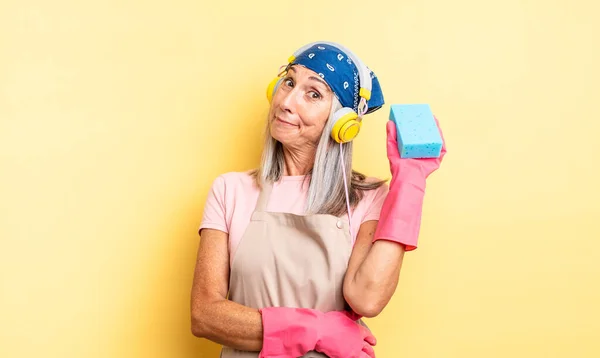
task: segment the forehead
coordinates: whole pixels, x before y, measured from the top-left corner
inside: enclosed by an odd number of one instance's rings
[[[289,66],[289,70],[294,73],[310,76],[308,75],[317,75],[317,73],[312,70],[307,68],[302,65],[296,64]]]
[[[293,65],[288,69],[288,73],[297,75],[295,76],[308,79],[306,80],[314,81],[315,83],[319,83],[328,89],[330,88],[326,81],[325,81],[315,72],[301,65]]]

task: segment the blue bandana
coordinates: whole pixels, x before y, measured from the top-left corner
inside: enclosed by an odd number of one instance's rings
[[[297,64],[305,67],[317,73],[330,87],[340,102],[343,106],[353,108],[355,112],[358,111],[360,82],[359,81],[359,72],[356,66],[353,62],[346,54],[335,47],[327,44],[318,44],[309,48],[305,51],[297,56],[291,65]],[[374,73],[369,70],[372,82],[371,96],[369,101],[367,102],[368,108],[366,113],[371,113],[382,107],[384,103],[383,94],[378,80]]]

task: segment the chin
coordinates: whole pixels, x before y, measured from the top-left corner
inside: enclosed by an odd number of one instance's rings
[[[287,136],[285,133],[281,133],[281,131],[273,128],[274,127],[271,127],[270,132],[271,137],[280,142],[284,144],[288,142],[290,139],[289,133]]]

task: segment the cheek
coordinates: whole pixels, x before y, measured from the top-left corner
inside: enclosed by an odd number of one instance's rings
[[[321,130],[323,130],[327,124],[328,118],[329,120],[330,109],[328,108],[323,108],[314,115],[315,121],[315,126],[319,128]]]
[[[321,113],[315,114],[313,112],[311,119],[306,121],[304,126],[307,136],[312,141],[318,141],[320,138],[322,133],[325,129],[328,120],[329,114],[329,110],[325,113]]]

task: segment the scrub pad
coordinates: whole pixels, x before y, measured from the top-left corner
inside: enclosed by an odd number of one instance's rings
[[[443,143],[438,127],[430,107],[428,104],[397,104],[391,105],[390,114],[390,120],[395,123],[397,130],[397,137],[399,153],[402,158],[436,158],[440,156]]]

